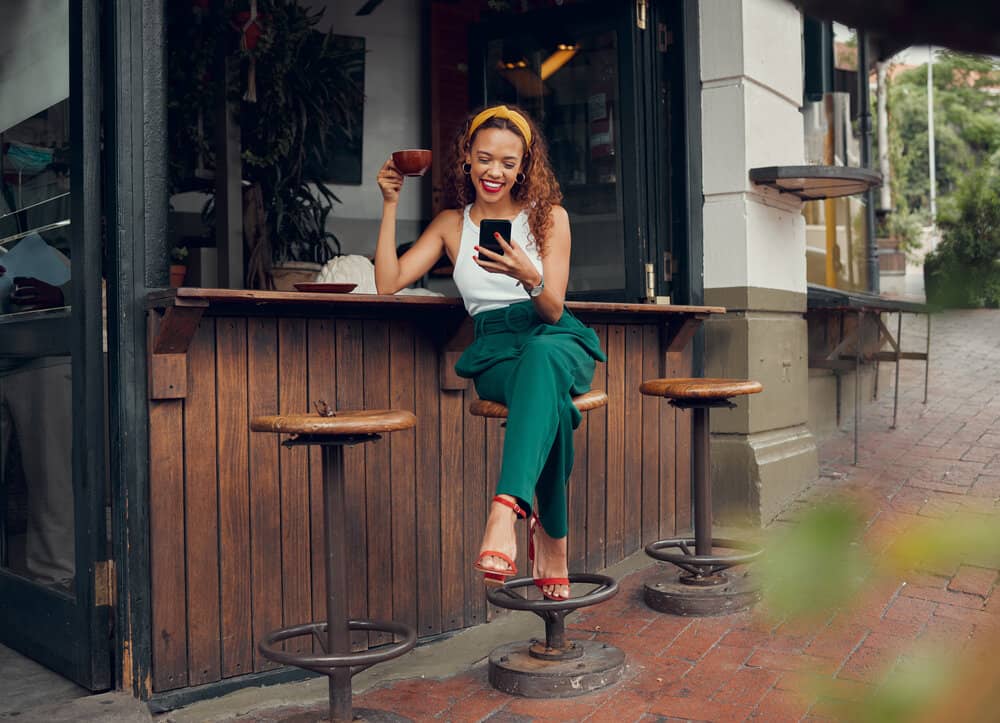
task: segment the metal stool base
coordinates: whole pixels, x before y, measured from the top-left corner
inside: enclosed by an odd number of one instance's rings
[[[760,584],[746,571],[716,573],[720,581],[715,585],[692,584],[682,580],[688,574],[677,570],[671,570],[649,579],[644,586],[644,598],[647,605],[657,611],[685,617],[717,616],[735,613],[750,608],[760,600]]]
[[[625,655],[623,651],[609,644],[586,640],[574,640],[572,644],[583,652],[578,658],[563,661],[541,660],[530,655],[530,648],[534,641],[524,641],[507,644],[493,650],[489,658],[489,681],[495,689],[513,695],[530,698],[568,698],[586,694],[612,685],[621,679],[625,664]]]

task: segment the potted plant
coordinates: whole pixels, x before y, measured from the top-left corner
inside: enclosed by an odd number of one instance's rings
[[[169,278],[171,288],[177,288],[183,285],[187,270],[187,265],[188,249],[182,246],[172,248],[170,254],[172,263],[169,268]]]
[[[170,31],[182,38],[179,53],[193,34],[210,45],[225,41],[242,66],[241,81],[228,86],[230,101],[239,104],[242,177],[245,185],[243,224],[248,253],[247,281],[250,287],[266,288],[313,280],[321,265],[340,252],[339,240],[325,227],[336,197],[324,183],[322,170],[333,145],[350,141],[352,111],[364,98],[352,77],[353,64],[363,61],[357,54],[334,43],[332,32],[322,33],[315,28],[325,11],[313,11],[292,0],[260,0],[234,3],[227,17],[214,5],[208,10],[177,4],[168,16]],[[200,46],[195,67],[188,67],[183,57],[171,56],[171,92],[180,102],[170,102],[179,126],[170,133],[183,152],[197,151],[199,162],[215,165],[206,140],[214,137],[212,112],[197,113],[179,103],[195,103],[211,74],[207,60],[215,53]],[[234,31],[240,42],[233,42]]]

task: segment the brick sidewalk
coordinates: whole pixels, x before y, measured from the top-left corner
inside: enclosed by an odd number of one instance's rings
[[[356,705],[396,711],[418,720],[505,723],[540,721],[801,721],[836,720],[836,699],[859,700],[881,682],[911,644],[932,643],[955,653],[1000,622],[1000,595],[993,594],[997,569],[965,565],[941,575],[921,570],[869,587],[853,608],[835,613],[821,626],[769,621],[757,613],[693,620],[654,614],[642,604],[639,589],[648,570],[625,577],[617,598],[568,619],[575,635],[610,642],[626,651],[628,663],[624,681],[608,690],[576,698],[551,701],[520,699],[496,692],[487,684],[485,665],[446,680],[412,679],[391,683],[356,696]],[[821,446],[821,479],[775,523],[774,528],[793,524],[801,511],[837,492],[864,497],[867,516],[865,543],[877,553],[916,522],[965,508],[983,512],[1000,507],[1000,311],[955,311],[935,317],[929,403],[923,406],[923,364],[905,361],[901,369],[899,426],[889,431],[892,412],[892,366],[882,366],[879,401],[864,408],[859,467],[852,466],[853,446],[850,434],[843,431]],[[302,709],[284,708],[237,719],[243,721],[289,721],[315,719]],[[818,699],[808,692],[808,674],[825,678],[825,697]],[[923,337],[923,322],[907,320],[906,346]]]

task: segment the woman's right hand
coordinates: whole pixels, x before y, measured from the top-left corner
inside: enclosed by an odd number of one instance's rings
[[[403,175],[396,167],[390,157],[377,174],[377,182],[382,193],[383,199],[386,202],[394,203],[398,202],[399,194],[404,179]]]

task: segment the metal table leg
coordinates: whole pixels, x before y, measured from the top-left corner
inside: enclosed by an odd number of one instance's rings
[[[899,389],[900,363],[900,359],[902,347],[901,334],[903,313],[901,310],[898,315],[896,342],[895,377],[894,387],[893,418],[891,428],[895,429],[897,425],[897,416]]]

